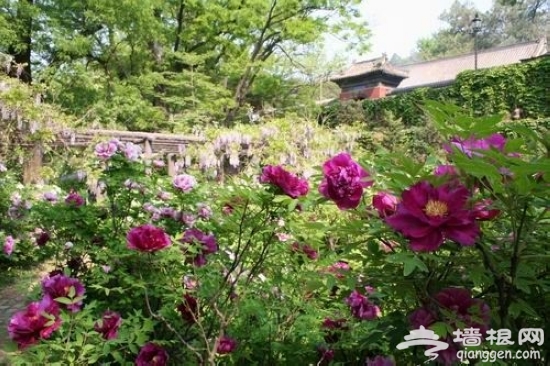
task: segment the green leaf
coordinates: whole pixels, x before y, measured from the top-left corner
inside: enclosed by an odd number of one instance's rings
[[[73,286],[71,286],[69,290],[69,292],[67,296],[69,298],[74,298],[74,297],[76,293],[75,287]]]
[[[59,297],[54,299],[55,301],[65,305],[72,305],[73,303],[73,299],[70,299],[66,297]]]

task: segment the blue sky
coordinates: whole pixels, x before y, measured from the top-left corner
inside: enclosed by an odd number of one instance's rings
[[[449,8],[455,0],[364,0],[360,8],[364,18],[368,21],[372,36],[370,40],[371,44],[371,52],[363,55],[357,55],[349,54],[348,61],[378,57],[385,52],[390,57],[395,53],[405,57],[414,49],[417,41],[434,33],[445,25],[438,18],[441,13]],[[329,56],[342,52],[345,46],[341,41],[329,36],[326,41],[326,48]],[[471,0],[472,4],[481,12],[489,10],[494,0]]]

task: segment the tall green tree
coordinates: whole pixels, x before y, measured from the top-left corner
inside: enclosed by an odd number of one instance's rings
[[[427,60],[447,56],[451,56],[470,52],[473,48],[473,36],[471,30],[471,21],[478,13],[482,21],[482,31],[477,37],[478,47],[482,49],[535,40],[543,36],[550,36],[550,2],[546,0],[525,0],[521,1],[501,0],[496,0],[490,10],[484,13],[478,11],[472,2],[455,1],[450,8],[441,14],[440,19],[448,26],[429,37],[418,40],[416,56],[423,60]]]
[[[312,44],[327,32],[337,33],[359,46],[367,44],[368,31],[357,10],[360,0],[327,1],[323,0],[122,0],[114,2],[99,0],[0,0],[0,51],[12,56],[12,66],[18,71],[13,74],[28,82],[45,84],[48,100],[81,118],[82,123],[121,126],[136,130],[172,129],[179,124],[217,120],[231,123],[245,104],[256,79],[277,56],[292,53],[298,46]]]

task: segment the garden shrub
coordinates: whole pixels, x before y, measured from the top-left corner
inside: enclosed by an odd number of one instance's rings
[[[208,180],[197,169],[182,169],[174,179],[167,176],[163,161],[144,161],[135,146],[108,140],[97,145],[90,163],[99,173],[103,198],[91,203],[82,190],[59,193],[57,202],[36,202],[29,211],[36,225],[51,233],[44,247],[54,249],[56,269],[45,278],[36,301],[13,317],[8,330],[20,349],[11,352],[12,364],[223,365],[311,365],[410,365],[426,362],[425,347],[398,349],[408,332],[421,326],[431,329],[450,347],[434,361],[446,364],[457,363],[457,352],[465,350],[451,333],[457,329],[476,328],[484,339],[478,350],[537,350],[547,359],[548,351],[539,340],[528,344],[495,345],[488,336],[491,329],[509,329],[515,340],[521,328],[548,328],[548,264],[550,164],[547,144],[548,130],[503,123],[496,116],[477,118],[461,115],[456,108],[429,102],[427,109],[447,143],[421,162],[399,153],[381,152],[375,156],[358,152],[326,151],[323,164],[305,178],[302,163],[282,164],[274,158],[255,168],[255,174],[243,174],[226,179],[222,185]],[[516,365],[543,365],[543,359],[513,360]]]

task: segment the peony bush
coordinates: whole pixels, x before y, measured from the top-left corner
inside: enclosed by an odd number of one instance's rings
[[[56,268],[44,278],[34,301],[12,317],[7,331],[17,349],[10,353],[13,364],[220,365],[414,365],[426,362],[425,347],[397,348],[409,332],[422,326],[433,330],[448,346],[433,362],[448,365],[460,363],[456,353],[465,347],[453,340],[455,329],[478,328],[484,340],[489,329],[509,329],[516,337],[521,328],[548,328],[550,298],[548,276],[550,161],[547,130],[500,124],[496,118],[457,118],[454,110],[439,106],[433,110],[438,126],[448,141],[423,162],[386,152],[371,156],[349,150],[328,153],[323,164],[314,168],[284,164],[249,165],[246,170],[256,173],[236,175],[220,184],[191,166],[181,167],[176,177],[169,177],[164,163],[146,160],[135,146],[106,140],[95,146],[90,162],[99,173],[101,196],[93,201],[79,185],[39,196],[25,214],[36,228],[34,250],[49,252]],[[548,350],[538,344],[495,345],[484,341],[477,350],[536,349],[547,359]],[[5,258],[19,238],[17,232],[8,230],[4,248]],[[544,365],[544,360],[514,360],[517,365]]]

